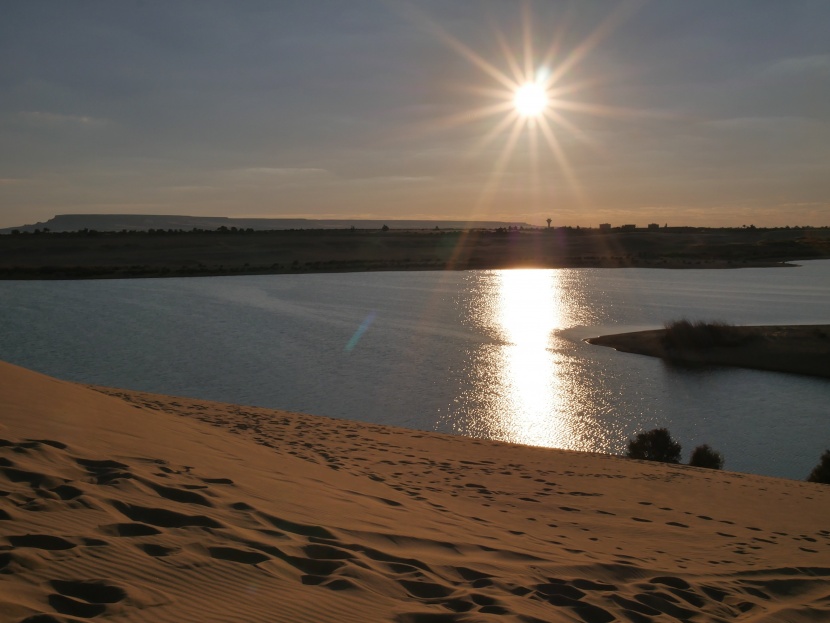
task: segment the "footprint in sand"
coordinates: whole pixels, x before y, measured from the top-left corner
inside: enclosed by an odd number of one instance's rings
[[[108,605],[123,601],[128,595],[123,588],[101,581],[53,580],[49,583],[56,592],[49,595],[48,602],[53,609],[62,614],[82,618],[93,618],[107,611]]]
[[[96,484],[103,485],[111,484],[120,479],[130,479],[134,477],[132,473],[128,471],[129,467],[125,464],[112,460],[96,460],[79,458],[75,461],[88,472]]]
[[[593,623],[609,623],[615,620],[614,615],[600,607],[581,600],[586,596],[586,592],[561,581],[535,585],[535,594],[536,598],[544,600],[557,607],[566,607],[572,609],[577,616],[584,621],[589,621]]]
[[[66,484],[51,489],[50,491],[54,493],[63,500],[71,500],[83,495],[84,492],[76,487]]]
[[[172,528],[195,527],[222,528],[221,524],[215,520],[204,515],[189,515],[161,508],[146,507],[125,503],[114,499],[111,504],[120,512],[133,521],[160,527]]]
[[[207,548],[211,558],[245,564],[254,565],[271,559],[270,556],[258,551],[238,549],[238,548],[216,546]]]
[[[139,481],[148,486],[161,497],[175,502],[212,507],[213,505],[207,498],[202,495],[191,490],[174,488],[157,484],[149,480],[141,478]]]
[[[178,547],[169,547],[157,544],[146,543],[144,544],[139,544],[138,548],[150,556],[155,557],[162,557],[169,556],[182,550]]]
[[[68,540],[58,536],[39,534],[26,534],[28,535],[10,536],[6,538],[13,547],[26,547],[47,550],[65,550],[74,548],[78,545]]]
[[[108,535],[120,537],[130,537],[151,536],[161,534],[161,531],[154,527],[143,523],[120,523],[104,525],[100,527],[101,532]]]

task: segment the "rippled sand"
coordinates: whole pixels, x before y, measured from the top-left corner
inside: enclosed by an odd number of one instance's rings
[[[0,363],[0,572],[0,620],[47,623],[95,618],[118,621],[393,621],[404,623],[495,621],[547,622],[664,621],[830,621],[830,486],[455,437],[268,410],[77,385]]]

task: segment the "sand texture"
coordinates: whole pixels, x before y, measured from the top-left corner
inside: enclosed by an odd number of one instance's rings
[[[94,620],[171,622],[392,621],[400,623],[514,622],[830,621],[830,486],[447,436],[268,410],[77,385],[0,363],[0,621],[40,623]]]
[[[587,339],[589,343],[610,347],[623,352],[659,357],[671,362],[690,365],[721,365],[809,375],[830,378],[830,325],[778,325],[774,326],[743,326],[729,327],[730,331],[736,333],[738,338],[734,344],[684,348],[667,347],[663,339],[666,332],[662,329],[609,335]]]

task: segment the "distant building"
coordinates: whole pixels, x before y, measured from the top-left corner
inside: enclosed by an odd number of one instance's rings
[[[636,229],[636,225],[634,224],[625,224],[621,226],[621,230],[624,231],[632,231]]]
[[[647,225],[648,230],[659,230],[660,228],[659,224],[655,223],[651,223]]]
[[[599,230],[602,231],[610,231],[612,226],[608,223],[601,223],[599,226]]]

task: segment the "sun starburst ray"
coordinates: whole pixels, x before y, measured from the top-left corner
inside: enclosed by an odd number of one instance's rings
[[[494,29],[497,43],[512,74],[513,80],[516,84],[520,84],[525,78],[516,56],[511,49],[503,33],[499,29]]]
[[[576,94],[587,90],[597,85],[599,81],[596,79],[585,79],[578,81],[570,81],[567,83],[561,83],[554,85],[546,78],[544,83],[551,96],[552,99]]]
[[[554,33],[550,43],[545,53],[541,58],[541,66],[549,68],[554,66],[556,61],[560,55],[559,53],[562,47],[562,42],[564,35],[568,28],[568,21],[564,18]],[[548,76],[548,87],[555,85],[551,80],[551,75]]]
[[[575,174],[572,169],[563,149],[555,135],[546,118],[539,119],[539,126],[546,140],[549,147],[562,171],[571,191],[581,203],[584,203],[584,196],[581,187]]]
[[[673,116],[660,111],[624,108],[616,107],[564,100],[557,100],[556,104],[556,108],[562,110],[569,110],[598,116],[616,118],[649,117],[647,118],[670,118]]]
[[[507,115],[495,126],[483,136],[480,140],[476,142],[471,150],[471,154],[478,154],[484,150],[494,141],[510,126],[520,120],[516,113],[512,113]]]
[[[532,207],[534,212],[539,210],[541,202],[542,191],[541,189],[540,160],[538,146],[538,132],[529,132],[530,151],[529,149],[531,164],[531,187]]]
[[[453,37],[440,31],[445,42],[452,48],[483,71],[509,89],[513,88],[513,84],[509,77],[507,76],[494,65],[486,60],[480,55]]]
[[[421,136],[425,133],[435,133],[468,125],[487,118],[512,112],[514,107],[511,100],[462,111],[420,123],[406,130],[400,129],[396,138]]]
[[[550,110],[546,111],[546,118],[555,123],[557,127],[564,128],[571,136],[584,143],[593,143],[591,138],[575,124],[571,122],[556,110]]]
[[[618,4],[613,12],[605,18],[591,34],[572,50],[570,54],[557,64],[556,69],[552,72],[551,79],[556,83],[575,67],[624,21],[636,11],[643,2],[623,2]]]
[[[531,18],[529,5],[525,3],[522,7],[522,29],[524,53],[524,69],[525,81],[530,81],[535,80],[533,42],[533,36],[531,24]]]
[[[466,93],[479,95],[508,102],[512,101],[513,97],[513,93],[505,90],[492,87],[488,87],[479,85],[463,85],[458,89]]]
[[[521,132],[522,126],[522,120],[516,117],[513,127],[507,140],[489,176],[488,182],[480,194],[477,207],[479,209],[486,207],[499,184],[512,154]]]

